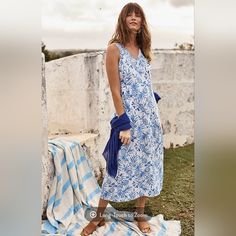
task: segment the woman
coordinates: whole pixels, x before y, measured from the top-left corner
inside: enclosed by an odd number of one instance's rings
[[[163,178],[163,140],[158,108],[155,99],[152,88],[150,69],[151,53],[151,39],[144,13],[141,7],[136,3],[129,3],[123,7],[119,16],[116,30],[107,48],[106,57],[106,69],[116,114],[119,118],[125,114],[129,118],[130,122],[131,128],[119,131],[119,137],[122,143],[117,156],[118,167],[117,174],[114,178],[106,172],[103,182],[101,195],[97,212],[97,217],[90,222],[84,229],[82,235],[89,235],[99,226],[104,225],[104,219],[102,215],[109,201],[120,202],[128,201],[136,199],[136,210],[137,214],[135,219],[140,230],[144,233],[151,233],[150,225],[143,215],[147,197],[153,197],[159,195],[162,188]]]

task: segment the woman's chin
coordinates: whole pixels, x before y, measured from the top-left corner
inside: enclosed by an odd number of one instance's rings
[[[137,34],[138,30],[133,28],[131,28],[128,30],[132,33]]]

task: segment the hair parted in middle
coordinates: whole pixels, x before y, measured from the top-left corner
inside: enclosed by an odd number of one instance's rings
[[[148,61],[149,63],[151,60],[151,35],[147,25],[146,18],[144,12],[142,8],[139,4],[135,3],[127,3],[122,9],[119,15],[118,20],[114,34],[113,34],[111,39],[108,44],[111,44],[115,42],[120,43],[124,45],[130,41],[130,34],[129,29],[126,23],[126,17],[131,13],[136,12],[134,13],[141,16],[141,25],[140,32],[137,33],[136,38],[137,43],[141,50],[144,55]]]

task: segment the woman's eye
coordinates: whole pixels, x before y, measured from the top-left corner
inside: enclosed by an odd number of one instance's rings
[[[138,13],[135,13],[135,17],[140,17],[142,16]],[[127,17],[132,16],[132,13],[128,13],[127,16]]]

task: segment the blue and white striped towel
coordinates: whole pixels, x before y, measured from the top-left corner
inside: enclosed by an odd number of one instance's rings
[[[85,218],[86,210],[98,206],[101,190],[97,182],[91,167],[91,163],[86,156],[84,150],[78,142],[72,141],[65,139],[58,138],[50,141],[48,146],[53,158],[55,169],[55,175],[50,189],[50,193],[46,212],[48,220],[43,221],[42,226],[42,235],[74,236],[79,235],[83,228],[90,221]],[[120,213],[113,215],[113,219],[106,222],[105,226],[100,227],[91,235],[96,236],[128,236],[143,235],[139,229],[136,222],[125,220],[119,217],[122,215],[122,211],[118,211],[108,204],[109,211]],[[164,236],[179,236],[181,232],[181,228],[180,221],[170,220],[167,221],[163,219],[163,214],[152,217],[149,221],[152,231],[153,232],[147,235]]]

